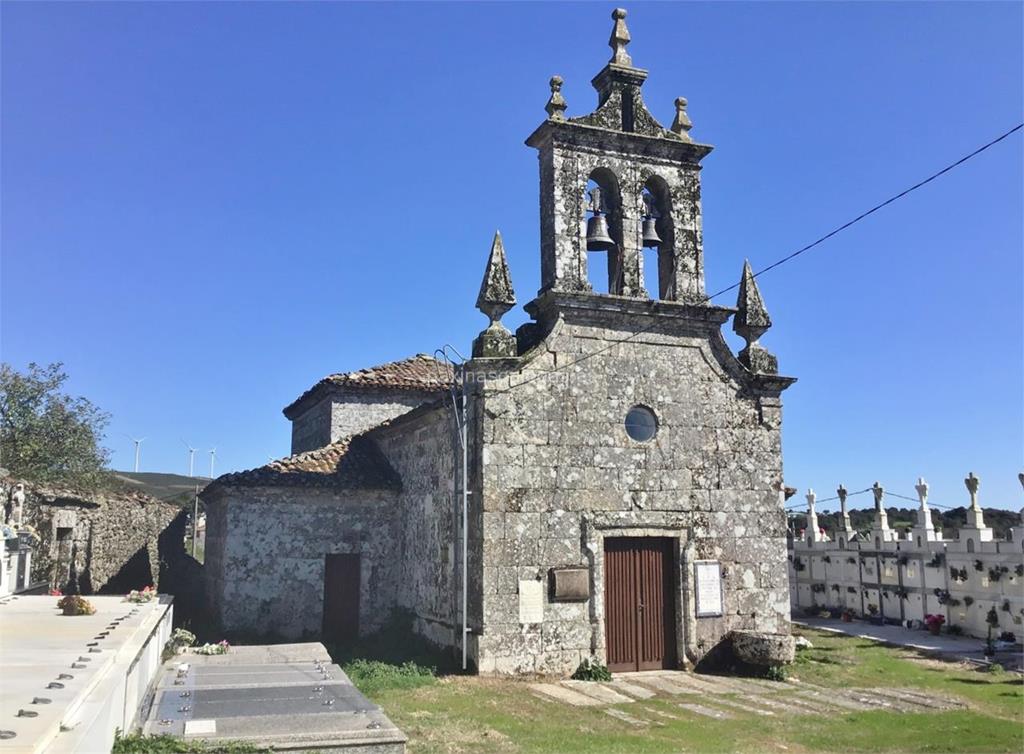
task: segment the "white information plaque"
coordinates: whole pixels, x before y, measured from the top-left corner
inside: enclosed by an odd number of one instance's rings
[[[543,623],[544,605],[544,590],[542,581],[532,580],[521,580],[519,584],[519,623]]]
[[[704,617],[721,616],[723,612],[722,603],[722,584],[720,563],[716,561],[695,561],[696,603],[696,617]]]

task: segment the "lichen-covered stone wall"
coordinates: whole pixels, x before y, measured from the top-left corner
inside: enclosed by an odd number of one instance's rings
[[[780,434],[781,406],[778,395],[754,394],[715,326],[680,321],[634,338],[625,344],[611,346],[646,323],[612,315],[596,316],[580,316],[571,324],[561,317],[522,372],[480,383],[474,397],[480,408],[476,467],[482,502],[482,624],[476,627],[476,655],[481,672],[571,672],[585,655],[605,656],[603,541],[608,536],[657,536],[675,539],[677,656],[695,663],[731,629],[788,631],[789,601],[786,567],[785,517],[777,486],[782,478]],[[589,601],[553,603],[545,590],[543,622],[523,624],[519,619],[519,582],[535,579],[547,584],[549,568],[574,565],[587,567],[591,577]],[[693,560],[720,560],[724,569],[724,616],[696,619],[693,607]],[[659,421],[657,435],[649,442],[632,441],[623,427],[627,411],[636,404],[651,408]],[[564,366],[587,355],[581,367]],[[484,379],[486,364],[474,366]]]
[[[384,624],[395,606],[400,583],[395,557],[395,497],[388,492],[255,487],[235,489],[208,499],[208,530],[215,535],[208,541],[207,582],[217,622],[224,631],[290,639],[320,636],[322,627],[325,558],[329,554],[361,554],[360,634],[370,633]]]
[[[403,414],[416,407],[435,398],[435,394],[404,390],[373,389],[361,391],[336,391],[321,400],[292,422],[292,439],[291,452],[295,454],[322,447],[343,438],[353,436]]]
[[[440,646],[457,646],[461,625],[461,559],[459,518],[461,514],[457,462],[460,458],[451,408],[443,406],[373,434],[389,462],[402,479],[399,507],[397,561],[400,571],[398,603],[414,613],[416,630]]]
[[[32,556],[32,582],[45,581],[51,589],[74,590],[84,593],[115,593],[150,585],[159,586],[160,535],[178,517],[185,514],[180,505],[133,492],[81,491],[31,485],[26,485],[25,522],[35,528],[41,540]]]

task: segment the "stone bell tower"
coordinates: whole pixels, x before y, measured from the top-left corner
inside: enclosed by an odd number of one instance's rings
[[[687,100],[678,97],[674,122],[667,130],[648,112],[640,93],[648,72],[634,66],[626,48],[630,41],[625,10],[615,9],[611,39],[612,58],[591,82],[598,93],[598,109],[586,116],[566,118],[567,104],[561,92],[563,80],[557,75],[550,80],[551,95],[546,107],[548,118],[525,142],[539,151],[541,187],[541,291],[591,292],[587,265],[597,263],[601,255],[587,252],[607,251],[608,294],[647,299],[642,253],[658,253],[657,299],[701,304],[705,297],[700,198],[700,162],[713,148],[693,141],[688,133],[692,125],[686,111]]]

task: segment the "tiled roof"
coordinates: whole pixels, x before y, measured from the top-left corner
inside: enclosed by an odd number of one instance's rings
[[[283,410],[287,418],[294,418],[294,411],[304,402],[315,395],[319,396],[335,387],[343,388],[390,389],[418,391],[439,391],[447,388],[453,380],[453,371],[450,365],[425,354],[419,354],[413,357],[353,372],[332,374],[322,379]]]
[[[239,487],[256,486],[295,486],[350,489],[398,490],[401,486],[400,478],[371,439],[362,436],[340,439],[325,447],[273,461],[265,465],[251,470],[222,475],[209,486]]]

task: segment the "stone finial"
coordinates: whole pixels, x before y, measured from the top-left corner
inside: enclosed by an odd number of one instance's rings
[[[853,531],[851,521],[847,507],[847,503],[848,491],[841,483],[837,489],[837,495],[840,501],[841,523],[843,531],[849,536]]]
[[[921,509],[927,509],[927,501],[929,489],[929,486],[926,482],[923,477],[919,477],[917,485],[914,486],[919,498]]]
[[[611,15],[614,22],[613,30],[608,44],[614,52],[609,62],[615,64],[625,66],[632,66],[632,60],[625,48],[631,41],[629,32],[625,22],[627,11],[621,8],[616,8]]]
[[[516,355],[516,345],[515,336],[500,323],[500,318],[515,305],[516,301],[500,231],[496,231],[487,263],[485,272],[476,303],[477,308],[489,318],[490,324],[473,342],[473,357],[507,357]]]
[[[876,480],[871,489],[874,499],[876,511],[883,511],[884,488]]]
[[[808,541],[813,543],[821,540],[822,536],[815,508],[816,495],[813,490],[809,488],[806,497],[808,505],[808,512],[806,532],[806,536]]]
[[[490,318],[492,323],[498,321],[509,310],[515,305],[516,301],[512,285],[510,273],[500,231],[496,231],[487,263],[485,272],[476,303],[477,308]]]
[[[546,112],[551,120],[561,121],[565,120],[564,113],[567,108],[567,104],[561,92],[563,81],[561,76],[556,75],[551,78],[549,82],[551,93],[548,101],[545,107]]]
[[[737,312],[733,320],[733,330],[748,343],[739,355],[739,360],[752,372],[766,374],[778,374],[777,358],[761,346],[758,342],[759,337],[771,327],[771,321],[748,260],[745,260],[737,300]]]
[[[970,508],[974,510],[979,510],[977,496],[980,480],[971,471],[968,476],[964,481],[967,489],[970,495]]]
[[[676,109],[675,118],[670,128],[671,131],[687,141],[692,140],[688,133],[692,127],[692,122],[687,114],[686,109],[688,102],[685,97],[678,97],[675,101],[675,105]]]
[[[1019,474],[1018,472],[1018,479],[1023,489],[1024,487],[1024,472],[1020,472]]]

